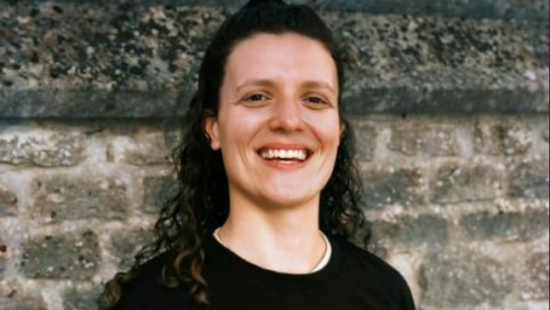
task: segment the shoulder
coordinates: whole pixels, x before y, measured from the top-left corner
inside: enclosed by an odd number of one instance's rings
[[[169,301],[175,298],[184,299],[188,296],[180,296],[183,291],[175,288],[170,288],[163,284],[162,279],[163,271],[166,265],[169,264],[169,257],[168,252],[157,256],[149,260],[138,267],[137,272],[134,278],[122,286],[121,298],[113,310],[139,310],[143,309],[149,310],[153,304],[157,304],[158,301]]]
[[[351,272],[356,276],[362,277],[371,284],[373,280],[385,290],[392,298],[400,303],[399,309],[414,309],[414,304],[410,288],[405,278],[397,269],[381,258],[370,252],[341,237],[336,237],[335,239],[341,247],[346,258],[346,263]]]

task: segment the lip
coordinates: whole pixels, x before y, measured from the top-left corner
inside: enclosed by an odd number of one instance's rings
[[[283,150],[306,150],[308,154],[308,158],[314,153],[313,150],[306,145],[298,144],[293,144],[275,143],[271,143],[263,146],[257,149],[256,152],[261,155],[261,151],[266,149]]]

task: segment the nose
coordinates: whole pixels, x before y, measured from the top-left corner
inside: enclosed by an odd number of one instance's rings
[[[289,99],[285,99],[287,100],[282,100],[277,103],[270,121],[269,126],[271,130],[276,131],[290,132],[300,130],[304,128],[303,116],[301,112],[299,104],[295,100]]]

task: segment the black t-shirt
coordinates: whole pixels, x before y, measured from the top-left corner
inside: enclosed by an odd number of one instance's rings
[[[211,234],[205,242],[206,256],[203,275],[209,286],[209,298],[212,305],[207,308],[194,306],[191,297],[181,288],[166,288],[158,282],[166,255],[161,255],[145,263],[136,279],[124,286],[121,300],[113,310],[193,310],[200,309],[223,310],[391,310],[416,310],[408,284],[399,272],[383,260],[348,241],[340,237],[327,235],[332,247],[332,252],[329,263],[318,271],[310,274],[289,274],[268,270],[248,262],[219,243]]]

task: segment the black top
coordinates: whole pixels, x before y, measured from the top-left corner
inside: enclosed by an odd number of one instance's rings
[[[206,241],[206,256],[203,275],[209,286],[209,297],[212,305],[206,309],[217,310],[390,310],[415,310],[413,299],[407,282],[397,270],[376,256],[339,237],[326,234],[332,246],[332,254],[327,265],[317,272],[302,275],[282,273],[265,269],[247,261],[223,246],[210,234]],[[186,310],[205,309],[193,305],[190,296],[181,288],[166,288],[157,282],[166,255],[161,255],[144,264],[138,277],[124,287],[121,300],[113,310]]]

